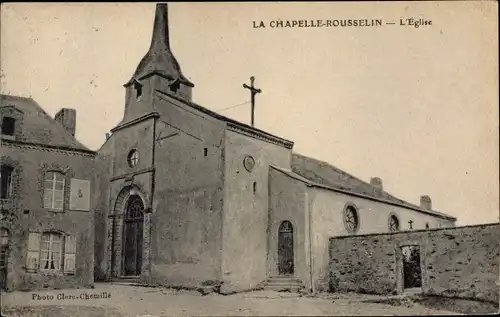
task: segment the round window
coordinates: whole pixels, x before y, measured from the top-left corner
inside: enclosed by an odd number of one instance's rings
[[[248,172],[251,172],[253,169],[255,165],[255,161],[253,157],[251,156],[245,156],[243,163],[245,168]]]
[[[128,160],[128,165],[131,167],[135,167],[138,163],[139,159],[139,155],[138,151],[134,149],[129,152],[127,162]]]
[[[389,218],[389,224],[388,222],[389,230],[390,232],[394,232],[399,231],[399,220],[396,215],[391,215]]]
[[[346,230],[350,233],[355,233],[359,228],[359,216],[358,211],[355,206],[351,205],[348,205],[344,210],[344,214],[343,216],[344,220],[344,224],[346,228]]]

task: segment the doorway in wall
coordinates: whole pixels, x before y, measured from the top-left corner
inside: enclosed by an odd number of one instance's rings
[[[422,286],[422,274],[420,256],[420,247],[416,245],[410,245],[408,246],[402,246],[401,249],[403,265],[403,288],[405,291],[416,290],[420,289]]]
[[[278,269],[279,275],[293,275],[294,271],[294,254],[293,227],[290,221],[283,221],[279,227],[278,238]]]
[[[137,276],[141,274],[142,263],[143,229],[143,224],[144,218],[143,213],[144,209],[144,205],[141,198],[137,195],[131,195],[127,204],[126,213],[124,221],[123,244],[123,252],[122,256],[123,262],[123,276]]]

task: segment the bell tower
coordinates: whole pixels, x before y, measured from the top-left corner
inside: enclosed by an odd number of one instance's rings
[[[151,43],[148,51],[140,62],[130,80],[124,85],[126,92],[125,114],[122,122],[126,122],[133,119],[142,114],[153,111],[152,106],[152,99],[155,89],[165,92],[187,101],[191,101],[193,84],[183,75],[179,64],[171,51],[170,44],[168,18],[168,5],[165,3],[156,4],[155,16]]]

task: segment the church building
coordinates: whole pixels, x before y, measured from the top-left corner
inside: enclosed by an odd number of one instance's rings
[[[423,195],[418,206],[385,193],[381,178],[375,177],[365,182],[327,163],[293,152],[293,142],[223,116],[192,102],[192,91],[195,85],[185,77],[170,47],[167,4],[157,4],[151,45],[130,79],[124,86],[126,98],[123,119],[114,127],[95,157],[95,175],[93,179],[91,208],[95,213],[95,279],[100,280],[125,280],[157,285],[192,287],[217,287],[222,293],[227,293],[286,284],[314,292],[328,290],[328,238],[338,236],[455,226],[456,218],[433,210],[430,197]]]
[[[64,108],[51,119],[32,98],[2,95],[0,109],[1,130],[0,273],[2,290],[32,290],[46,288],[89,287],[96,280],[137,282],[142,284],[214,289],[226,293],[263,288],[304,290],[315,292],[328,290],[328,242],[331,237],[451,227],[455,225],[456,218],[433,210],[430,196],[422,195],[418,206],[402,200],[384,191],[382,180],[376,176],[366,183],[326,162],[295,153],[291,141],[221,115],[193,102],[192,91],[195,86],[184,74],[170,47],[167,4],[157,4],[155,13],[151,46],[125,85],[125,101],[123,117],[97,152],[91,151],[75,139],[76,110]]]

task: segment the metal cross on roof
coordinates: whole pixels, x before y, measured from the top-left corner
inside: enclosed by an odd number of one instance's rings
[[[254,121],[255,103],[255,95],[262,92],[262,90],[254,87],[254,82],[255,78],[256,77],[252,76],[250,78],[250,86],[243,84],[243,87],[250,90],[251,94],[251,126],[254,126]]]

